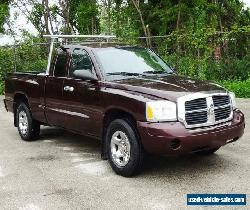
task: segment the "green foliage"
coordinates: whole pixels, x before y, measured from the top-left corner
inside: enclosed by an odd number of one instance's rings
[[[98,9],[97,2],[94,0],[71,0],[70,3],[70,18],[71,22],[77,29],[81,34],[98,34],[99,32],[99,21],[97,17],[99,12]]]
[[[189,56],[183,57],[180,58],[179,56],[175,55],[167,55],[169,56],[165,56],[164,58],[166,61],[168,63],[176,70],[178,74],[186,76],[188,76],[201,79],[206,79],[207,62],[206,60],[194,58]]]
[[[3,82],[7,74],[8,73],[13,71],[14,64],[13,63],[13,53],[12,49],[8,48],[0,48],[0,94],[2,94],[4,89],[4,84]]]
[[[0,81],[0,94],[3,94],[4,92],[4,82]]]
[[[41,72],[45,71],[47,63],[48,49],[47,49],[43,46],[35,45],[35,46],[29,43],[24,43],[16,49],[16,67],[17,71],[25,72],[26,71],[30,71]]]
[[[207,75],[206,79],[211,80],[223,80],[227,79],[231,81],[234,80],[241,80],[243,81],[248,79],[250,74],[250,54],[241,59],[233,58],[226,58],[219,61],[217,61],[209,60],[206,72],[205,74]]]
[[[3,33],[4,31],[3,26],[4,24],[9,11],[8,4],[9,4],[9,0],[1,0],[0,3],[0,33]]]
[[[4,47],[0,48],[0,81],[2,81],[5,77],[7,74],[8,73],[13,71],[14,67],[14,54],[12,49],[10,48],[2,48]]]
[[[47,62],[48,50],[48,46],[44,45],[36,45],[36,43],[38,43],[42,41],[41,39],[35,38],[27,37],[24,42],[20,45],[15,47],[0,47],[0,94],[4,93],[3,92],[4,86],[3,82],[8,73],[13,72],[14,72],[16,66],[17,71],[23,72],[28,71],[44,72],[46,68]]]
[[[34,6],[33,4],[32,10],[29,16],[29,18],[30,20],[38,31],[42,31],[44,30],[44,26],[42,22],[43,12],[45,8],[44,8],[42,4],[38,3],[34,3]]]
[[[219,83],[227,89],[235,93],[236,95],[236,97],[243,98],[250,98],[250,79],[243,81],[222,81]]]

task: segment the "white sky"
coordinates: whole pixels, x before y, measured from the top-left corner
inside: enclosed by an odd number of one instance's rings
[[[22,29],[28,30],[30,33],[35,34],[37,33],[36,29],[34,27],[27,19],[24,15],[19,15],[17,19],[15,21],[15,13],[18,13],[18,9],[16,8],[11,8],[10,11],[10,16],[13,23],[12,28],[14,28],[16,29],[16,33],[20,35]],[[13,44],[14,40],[15,39],[8,37],[10,36],[4,36],[0,34],[0,46],[3,45],[9,44]],[[243,3],[244,1],[246,7],[250,7],[250,0],[243,0]],[[53,3],[57,1],[58,0],[51,0],[50,3]],[[17,36],[16,38],[18,39],[19,37]]]
[[[247,7],[250,7],[250,0],[243,0],[244,4],[245,3]]]

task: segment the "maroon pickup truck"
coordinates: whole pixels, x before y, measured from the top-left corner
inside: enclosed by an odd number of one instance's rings
[[[28,141],[35,139],[40,135],[40,125],[56,126],[101,140],[102,144],[102,158],[108,159],[114,171],[118,174],[125,176],[131,176],[139,172],[142,167],[144,155],[148,153],[152,154],[175,155],[187,153],[194,153],[204,155],[212,154],[224,145],[237,140],[243,135],[245,124],[243,113],[236,107],[234,94],[215,84],[178,76],[159,56],[149,49],[129,46],[98,46],[66,45],[57,49],[55,54],[51,60],[51,64],[46,73],[14,73],[9,75],[5,84],[5,97],[4,102],[7,110],[14,113],[14,124],[17,128],[22,139]]]

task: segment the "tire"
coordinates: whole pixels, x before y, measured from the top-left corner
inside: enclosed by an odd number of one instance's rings
[[[31,141],[37,139],[40,133],[40,123],[33,119],[32,116],[31,112],[27,105],[25,103],[21,102],[18,106],[17,108],[16,115],[16,120],[19,133],[19,134],[24,141]]]
[[[129,177],[137,174],[141,171],[143,163],[144,155],[144,151],[140,141],[139,136],[136,130],[132,125],[129,120],[119,119],[115,119],[117,120],[112,121],[108,127],[106,135],[106,139],[108,152],[108,159],[112,168],[117,174],[125,177]]]
[[[195,154],[203,156],[206,156],[214,154],[216,151],[220,149],[220,147],[216,147],[216,148],[205,150],[196,152]]]

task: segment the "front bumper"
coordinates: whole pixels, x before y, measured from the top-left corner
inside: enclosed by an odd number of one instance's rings
[[[148,153],[159,154],[165,154],[174,155],[190,153],[197,151],[202,150],[219,147],[231,142],[239,139],[243,135],[245,126],[245,120],[242,111],[236,110],[233,115],[233,118],[230,122],[215,126],[211,128],[197,129],[192,130],[190,129],[186,129],[184,125],[180,122],[151,123],[147,122],[138,122],[137,125],[141,138],[144,148]]]

